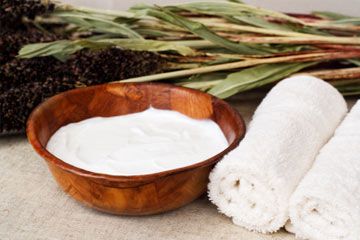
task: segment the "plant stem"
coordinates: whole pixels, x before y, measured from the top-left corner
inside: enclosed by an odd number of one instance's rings
[[[360,67],[356,67],[352,68],[337,69],[323,70],[317,71],[301,72],[304,73],[308,73],[312,75],[320,78],[326,80],[330,79],[333,80],[344,80],[349,79],[360,78]]]
[[[233,41],[247,43],[261,43],[266,44],[264,43],[275,44],[309,44],[313,45],[322,44],[327,44],[329,47],[333,46],[334,49],[337,46],[343,48],[347,46],[342,45],[330,45],[335,41],[329,41],[329,39],[311,39],[307,37],[277,37],[255,36],[243,36],[239,34],[228,34],[216,33],[223,37],[227,37],[229,39]],[[204,48],[213,47],[217,45],[207,40],[177,40],[173,42],[175,42],[185,46],[196,48]],[[348,46],[351,47],[353,46]]]
[[[296,32],[271,29],[267,29],[249,26],[246,26],[228,23],[214,23],[208,26],[211,27],[218,29],[225,30],[235,30],[249,32],[259,33],[269,35],[274,35],[290,37],[299,37],[306,38],[313,41],[318,41],[331,43],[348,44],[360,44],[360,38],[358,37],[341,37],[325,36],[321,36],[310,34]]]
[[[288,56],[270,58],[256,59],[251,59],[235,62],[197,68],[163,73],[152,75],[128,79],[124,80],[116,81],[114,82],[142,82],[162,80],[167,79],[186,76],[205,73],[220,71],[224,70],[242,68],[262,64],[270,63],[291,62],[296,62],[323,61],[327,60],[336,59],[356,58],[360,57],[360,52],[332,52],[326,51],[326,52],[303,54]]]

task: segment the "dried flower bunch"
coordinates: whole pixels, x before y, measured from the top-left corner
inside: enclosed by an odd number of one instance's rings
[[[68,67],[78,81],[86,85],[90,85],[109,82],[119,79],[124,79],[137,76],[142,76],[157,73],[162,71],[162,63],[164,60],[158,55],[152,52],[140,51],[135,52],[112,47],[96,51],[94,51],[87,49],[82,50],[72,55],[70,59],[67,60]]]
[[[159,72],[161,65],[157,64],[161,61],[156,54],[145,52],[135,52],[114,48],[107,49],[94,52],[86,49],[78,52],[64,63],[52,57],[42,57],[21,60],[15,59],[2,66],[0,88],[2,93],[0,97],[1,116],[0,117],[0,131],[6,132],[23,131],[27,117],[36,106],[47,98],[64,91],[79,87],[94,85],[128,77],[134,77]]]
[[[228,1],[196,2],[163,7],[143,5],[136,5],[127,12],[115,11],[108,11],[74,7],[66,5],[58,6],[52,15],[75,26],[78,32],[89,32],[93,34],[85,38],[69,41],[58,41],[47,44],[35,44],[24,47],[20,52],[20,57],[27,58],[51,55],[63,60],[83,48],[98,49],[118,46],[125,49],[159,52],[166,61],[163,73],[124,80],[128,82],[156,81],[162,80],[189,87],[200,89],[222,98],[228,97],[236,93],[269,84],[289,75],[301,72],[308,72],[329,81],[346,95],[356,95],[360,93],[360,23],[358,18],[327,12],[316,12],[312,14],[287,14],[248,5],[236,0]]]
[[[12,132],[14,130],[19,130],[20,125],[22,130],[24,123],[30,111],[39,102],[40,94],[34,94],[42,85],[32,83],[33,80],[38,78],[40,74],[46,74],[40,71],[34,71],[39,65],[33,60],[20,60],[16,59],[19,49],[24,45],[29,43],[44,42],[48,42],[58,40],[56,34],[36,28],[30,21],[34,19],[36,15],[45,14],[51,12],[54,8],[54,4],[44,4],[37,0],[33,1],[19,0],[0,0],[0,94],[0,133]],[[40,61],[46,66],[47,58]]]
[[[59,34],[53,33],[29,20],[34,19],[37,14],[49,13],[55,5],[44,5],[37,1],[3,1],[1,12],[1,24],[5,26],[0,37],[0,47],[1,51],[0,60],[0,133],[20,132],[24,130],[26,120],[30,113],[36,106],[47,98],[60,92],[79,87],[87,86],[122,79],[157,73],[161,71],[163,59],[155,53],[142,51],[135,52],[112,47],[98,50],[84,49],[74,54],[65,62],[51,56],[45,57],[36,57],[29,59],[20,59],[15,57],[23,44],[38,42],[47,42],[59,39]],[[7,25],[7,18],[16,28]],[[14,12],[8,14],[10,10]]]
[[[26,1],[28,0],[1,0],[0,13],[0,28],[9,27],[15,27],[22,24],[24,18],[33,19],[37,16],[46,14],[53,11],[55,6],[54,4],[50,3],[45,4],[38,0]]]

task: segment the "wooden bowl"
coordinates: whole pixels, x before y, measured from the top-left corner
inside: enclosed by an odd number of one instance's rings
[[[132,215],[141,215],[154,214],[178,208],[194,200],[206,191],[209,173],[214,165],[228,152],[237,146],[245,132],[244,122],[237,112],[225,102],[208,94],[199,91],[166,84],[143,83],[135,84],[119,83],[102,85],[71,90],[52,97],[37,107],[32,113],[27,122],[27,132],[28,140],[39,155],[45,159],[52,174],[63,190],[82,203],[99,210],[115,214]],[[97,116],[107,117],[138,112],[147,109],[150,105],[159,109],[169,109],[174,110],[196,119],[211,119],[218,124],[229,142],[229,147],[217,155],[198,163],[189,166],[153,174],[133,176],[115,176],[95,173],[78,168],[68,164],[59,159],[46,150],[47,142],[54,132],[64,125]]]

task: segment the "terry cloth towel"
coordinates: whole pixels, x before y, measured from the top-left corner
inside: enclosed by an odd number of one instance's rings
[[[334,136],[321,150],[312,167],[298,186],[290,200],[290,217],[292,224],[292,229],[295,233],[297,237],[308,239],[317,240],[331,239],[332,240],[360,240],[360,102],[359,100],[336,131]]]
[[[256,110],[245,137],[238,147],[226,156],[216,166],[210,175],[209,192],[209,198],[218,207],[219,211],[232,218],[234,223],[250,230],[264,233],[273,232],[284,226],[288,218],[288,208],[289,198],[302,178],[309,169],[322,146],[328,141],[347,112],[346,102],[339,92],[329,84],[317,78],[305,75],[301,75],[283,80],[270,91]]]

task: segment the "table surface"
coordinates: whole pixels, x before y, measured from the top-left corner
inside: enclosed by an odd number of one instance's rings
[[[272,235],[266,235],[253,233],[233,224],[229,218],[217,212],[216,207],[210,203],[205,195],[192,203],[175,211],[152,216],[140,217],[128,217],[105,214],[85,207],[74,201],[59,188],[53,179],[44,161],[34,152],[24,136],[0,137],[0,240],[15,239],[27,240],[36,239],[59,239],[63,240],[74,239],[78,240],[85,239],[157,239],[187,239],[214,239],[279,240],[294,240],[293,236],[282,230]],[[247,123],[254,110],[265,94],[251,92],[233,97],[229,101],[242,115]],[[353,105],[356,99],[348,99],[349,106]]]

